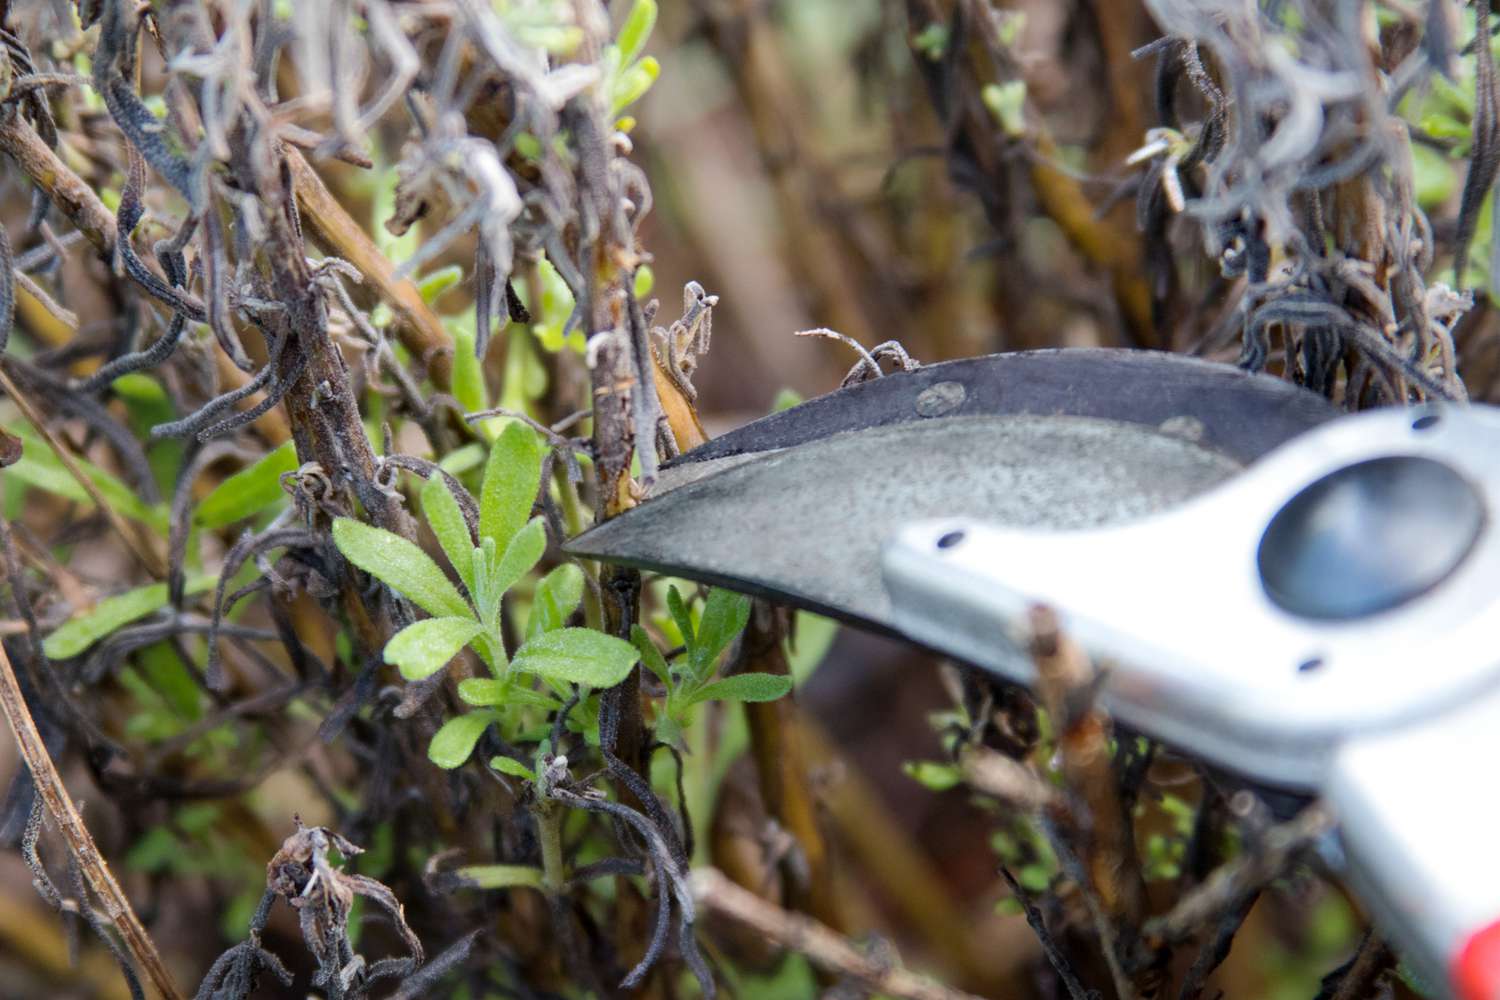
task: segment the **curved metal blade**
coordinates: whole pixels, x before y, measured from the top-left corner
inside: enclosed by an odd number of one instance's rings
[[[895,631],[879,569],[880,544],[902,524],[928,517],[972,516],[1015,527],[1064,528],[1118,523],[1170,506],[1222,482],[1256,456],[1336,413],[1323,399],[1281,382],[1190,359],[1136,352],[1063,351],[1001,356],[937,365],[833,393],[719,438],[665,472],[655,494],[639,506],[580,535],[565,547],[574,554],[733,587],[886,631]],[[959,401],[945,413],[931,415],[934,398]]]
[[[1121,349],[1057,349],[991,355],[929,365],[910,373],[897,373],[814,398],[798,406],[747,424],[667,463],[673,467],[795,446],[840,433],[942,417],[990,415],[1070,415],[1158,426],[1170,421],[1187,432],[1201,427],[1200,442],[1244,464],[1332,415],[1328,401],[1278,378],[1248,373],[1236,367],[1175,354]]]

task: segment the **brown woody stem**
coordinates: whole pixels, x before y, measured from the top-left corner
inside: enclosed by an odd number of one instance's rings
[[[155,946],[99,851],[71,799],[37,729],[23,698],[18,681],[8,657],[0,645],[0,709],[5,715],[46,809],[67,843],[89,887],[97,897],[106,917],[118,932],[126,949],[164,1000],[179,1000],[183,997]]]

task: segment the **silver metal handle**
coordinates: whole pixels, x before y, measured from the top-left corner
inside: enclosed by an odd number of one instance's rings
[[[1442,984],[1463,1000],[1496,1000],[1500,995],[1500,693],[1418,725],[1353,740],[1337,751],[1324,793],[1339,817],[1353,882],[1379,922],[1390,932],[1429,983]]]

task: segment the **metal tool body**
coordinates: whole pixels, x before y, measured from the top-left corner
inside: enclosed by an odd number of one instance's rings
[[[1044,601],[1110,673],[1100,694],[1122,722],[1264,784],[1325,795],[1339,813],[1351,876],[1383,924],[1428,978],[1467,1000],[1500,997],[1500,651],[1494,643],[1500,603],[1500,411],[1484,407],[1378,412],[1336,419],[1314,398],[1208,365],[1195,374],[1152,356],[1125,361],[1123,383],[1091,379],[1117,359],[1082,358],[1056,351],[1030,391],[974,392],[975,383],[1002,386],[1028,363],[976,358],[963,378],[946,378],[941,366],[879,380],[878,418],[861,413],[857,390],[845,390],[722,438],[658,497],[573,542],[573,550],[757,591],[882,628],[1024,683],[1031,681],[1024,611]],[[922,414],[925,399],[989,400],[969,413]],[[1079,386],[1095,399],[1070,403]]]
[[[733,431],[668,464],[644,505],[597,526],[568,544],[574,553],[708,581],[784,600],[880,631],[897,632],[879,570],[880,546],[896,529],[916,519],[963,514],[1025,527],[1082,527],[1129,519],[1170,505],[1225,480],[1256,456],[1337,415],[1327,402],[1282,381],[1176,355],[1116,350],[1076,350],[999,355],[938,364],[840,390]]]

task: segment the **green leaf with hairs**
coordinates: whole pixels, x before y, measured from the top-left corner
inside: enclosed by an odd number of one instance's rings
[[[218,528],[251,516],[284,498],[285,494],[281,487],[281,476],[297,468],[295,442],[287,441],[249,466],[225,479],[198,504],[194,514],[195,521],[204,528]]]
[[[459,504],[442,473],[434,473],[425,483],[421,492],[421,504],[424,515],[446,556],[472,595],[474,589],[472,557],[473,540]]]
[[[335,543],[342,554],[354,564],[435,616],[473,617],[468,604],[438,566],[415,544],[391,532],[348,518],[337,518],[332,531]]]
[[[480,537],[494,538],[497,551],[504,552],[512,539],[528,521],[539,490],[541,464],[545,449],[537,433],[520,421],[512,421],[504,429],[491,448],[483,479],[480,503]]]
[[[586,628],[564,628],[537,636],[522,645],[512,660],[512,669],[534,673],[550,679],[602,688],[613,686],[625,678],[641,656],[629,642]]]
[[[690,646],[691,654],[690,663],[694,676],[701,680],[709,675],[716,660],[748,623],[751,605],[749,597],[727,590],[714,588],[710,592],[703,609],[694,639]]]
[[[467,678],[459,682],[458,689],[459,697],[467,704],[478,707],[498,706],[509,701],[514,686],[510,681],[488,678]]]
[[[563,627],[580,602],[584,584],[584,575],[575,563],[565,563],[552,569],[537,585],[527,625],[526,639]]]
[[[454,769],[465,763],[473,753],[474,748],[483,732],[495,718],[491,712],[482,711],[459,715],[447,721],[432,737],[428,750],[429,759],[443,769]]]
[[[785,675],[764,673],[742,673],[718,680],[696,690],[687,702],[691,705],[713,700],[749,702],[764,702],[777,700],[790,692],[792,688],[791,678]]]
[[[531,781],[536,781],[535,773],[521,762],[513,758],[505,756],[496,756],[491,759],[490,764],[491,768],[505,774]]]
[[[397,666],[403,677],[410,681],[418,681],[428,677],[445,667],[465,646],[484,629],[474,618],[453,616],[424,619],[407,626],[388,641],[383,652],[385,662]]]
[[[641,656],[641,661],[670,691],[673,687],[669,667],[660,651],[642,626],[636,624],[631,626],[631,641]]]
[[[695,630],[688,607],[674,584],[668,588],[667,603],[670,614],[680,634],[683,644],[690,647],[695,644]]]
[[[514,535],[496,566],[490,585],[502,593],[510,589],[539,562],[546,549],[546,530],[544,521],[540,516],[531,520]]]

